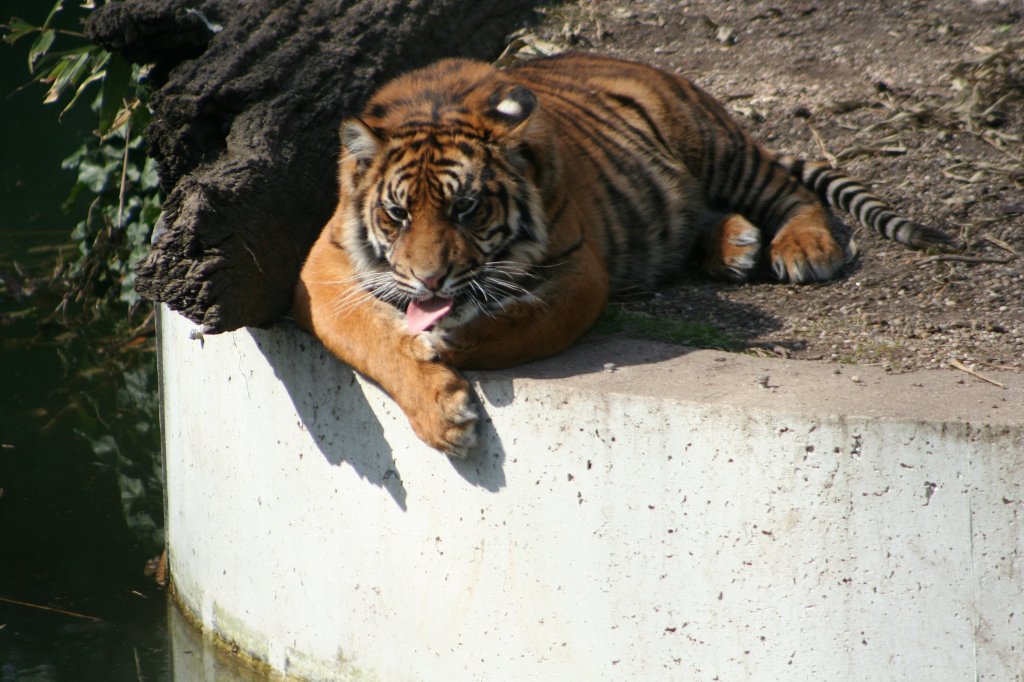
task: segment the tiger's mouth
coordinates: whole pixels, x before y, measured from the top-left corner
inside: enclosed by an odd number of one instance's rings
[[[413,299],[409,302],[406,312],[407,325],[410,332],[417,333],[428,330],[449,313],[450,313],[454,305],[454,299],[438,296],[434,296],[429,298],[420,300]]]

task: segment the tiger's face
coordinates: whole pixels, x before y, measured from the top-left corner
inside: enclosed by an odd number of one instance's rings
[[[547,247],[547,226],[529,158],[531,153],[523,135],[537,104],[532,92],[520,86],[504,87],[499,83],[483,82],[476,86],[485,93],[477,110],[466,106],[467,99],[448,103],[452,87],[450,81],[443,90],[429,91],[416,102],[403,101],[385,116],[372,116],[388,109],[389,90],[382,91],[368,106],[365,119],[350,119],[342,125],[341,190],[345,199],[344,246],[355,257],[363,288],[406,312],[410,331],[419,332],[437,325],[455,326],[481,313],[500,309],[508,300],[529,295],[530,266],[540,261]]]

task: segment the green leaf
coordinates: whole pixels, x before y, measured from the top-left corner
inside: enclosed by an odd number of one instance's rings
[[[95,52],[101,51],[97,46],[89,44],[70,49],[51,52],[45,56],[49,59],[61,59],[73,57],[76,57],[84,53]]]
[[[132,72],[132,65],[119,55],[111,55],[101,89],[99,112],[99,133],[104,136],[110,129],[117,115],[124,105],[127,90],[130,83]]]
[[[79,195],[84,188],[82,184],[77,182],[70,191],[68,196],[62,204],[62,211],[69,214],[73,209]],[[75,238],[74,232],[71,238]]]
[[[90,84],[103,78],[105,74],[104,70],[94,73],[89,76],[80,84],[70,102],[65,106],[60,115],[61,117],[70,110]]]
[[[151,190],[159,187],[159,180],[156,163],[152,158],[147,156],[141,176],[141,188],[145,190]]]
[[[139,179],[141,172],[138,166],[129,162],[125,168],[124,176],[129,183],[136,183]]]
[[[76,56],[68,57],[55,67],[54,72],[62,64],[66,65],[55,78],[48,93],[44,99],[44,103],[52,103],[58,101],[68,89],[75,86],[81,79],[85,72],[90,61],[91,54],[87,51]],[[51,70],[51,76],[55,73]]]
[[[112,181],[115,171],[113,164],[100,165],[90,161],[84,161],[78,165],[78,182],[85,186],[94,194],[99,194],[106,190]]]
[[[62,10],[63,4],[63,0],[57,0],[51,9],[45,21],[44,20],[43,28],[48,28],[51,22],[57,14]]]
[[[12,45],[19,40],[24,37],[40,30],[38,27],[23,20],[17,17],[12,17],[5,26],[7,32],[3,37],[4,42]]]
[[[61,162],[61,168],[67,170],[72,170],[78,167],[83,160],[88,156],[88,146],[84,144]]]
[[[69,65],[68,60],[61,60],[55,64],[48,74],[39,78],[41,82],[49,83],[52,87],[60,78]],[[43,102],[47,101],[45,98]]]
[[[39,60],[48,52],[54,41],[56,32],[52,30],[43,30],[32,44],[28,54],[28,67],[30,73],[35,73],[36,67]]]
[[[152,113],[149,108],[149,107],[144,104],[139,105],[134,107],[132,111],[132,129],[138,131],[143,131],[152,119]]]
[[[116,147],[114,144],[104,144],[98,151],[111,162],[120,164],[123,155],[123,147],[119,143]],[[119,136],[123,139],[123,135]],[[115,141],[120,141],[115,138]]]
[[[87,234],[87,227],[85,221],[81,221],[76,224],[76,226],[70,235],[72,239],[80,242],[84,240]]]

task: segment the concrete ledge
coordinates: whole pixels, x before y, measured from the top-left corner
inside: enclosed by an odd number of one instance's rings
[[[1024,528],[1024,375],[993,375],[1006,389],[951,371],[888,376],[876,369],[768,360],[633,341],[590,339],[566,355],[519,369],[474,376],[486,416],[482,448],[470,462],[454,463],[422,445],[387,398],[296,329],[251,330],[191,341],[189,322],[165,310],[161,315],[161,365],[171,571],[181,600],[209,630],[289,675],[316,680],[923,680],[1024,679]]]

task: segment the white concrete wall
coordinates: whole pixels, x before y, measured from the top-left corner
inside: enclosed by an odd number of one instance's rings
[[[468,680],[1024,680],[1024,429],[1024,376],[1000,375],[1005,390],[953,371],[889,376],[878,370],[770,360],[629,341],[591,339],[564,356],[512,371],[474,375],[486,418],[482,449],[470,462],[453,462],[418,443],[400,413],[381,392],[331,357],[311,338],[293,329],[250,330],[193,341],[188,321],[165,311],[160,319],[170,565],[181,599],[209,629],[280,670],[313,680],[454,681]]]

